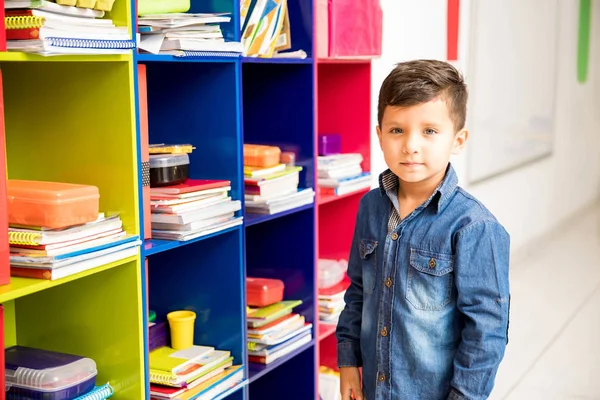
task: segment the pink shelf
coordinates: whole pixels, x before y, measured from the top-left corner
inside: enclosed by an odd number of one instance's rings
[[[371,190],[368,187],[367,189],[363,189],[346,194],[340,196],[328,195],[319,195],[318,200],[318,204],[321,205],[327,204],[350,197],[359,195],[361,196]]]

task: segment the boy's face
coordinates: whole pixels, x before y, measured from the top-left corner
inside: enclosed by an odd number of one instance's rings
[[[455,132],[453,121],[451,120],[447,103],[444,98],[437,98],[425,103],[408,107],[399,107],[389,106],[385,109],[380,127],[377,127],[377,132],[386,163],[391,170],[405,183],[431,183],[437,185],[443,178],[451,155],[459,153],[465,145],[468,135],[466,130]]]

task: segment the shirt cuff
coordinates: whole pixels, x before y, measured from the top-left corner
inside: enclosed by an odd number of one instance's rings
[[[338,362],[338,368],[345,367],[362,367],[362,357],[360,348],[360,344],[355,342],[343,342],[337,344]]]
[[[458,393],[455,389],[451,389],[451,390],[447,398],[447,400],[468,400],[464,396]]]

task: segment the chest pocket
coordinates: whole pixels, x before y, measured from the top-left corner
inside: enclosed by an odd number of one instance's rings
[[[378,242],[373,240],[365,239],[361,239],[359,246],[359,252],[362,264],[362,271],[363,289],[365,293],[369,294],[373,293],[375,285],[377,266],[377,248]]]
[[[453,259],[452,255],[436,253],[418,249],[411,248],[410,261],[410,265],[408,269],[408,281],[406,294],[406,298],[412,305],[415,309],[435,311],[443,309],[450,301],[451,297],[453,282]]]

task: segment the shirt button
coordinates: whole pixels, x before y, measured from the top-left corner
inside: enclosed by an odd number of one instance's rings
[[[398,239],[398,235],[395,231],[393,234],[392,232],[391,239],[395,241]]]
[[[389,288],[392,286],[392,279],[389,277],[388,277],[385,282],[386,287]]]
[[[431,258],[429,262],[429,267],[430,269],[434,269],[435,268],[437,264],[434,258]]]
[[[384,326],[381,332],[381,335],[382,337],[386,337],[388,334],[387,328],[385,327]]]
[[[386,381],[384,380],[386,379],[384,374],[382,372],[379,377],[379,381],[382,382]]]

